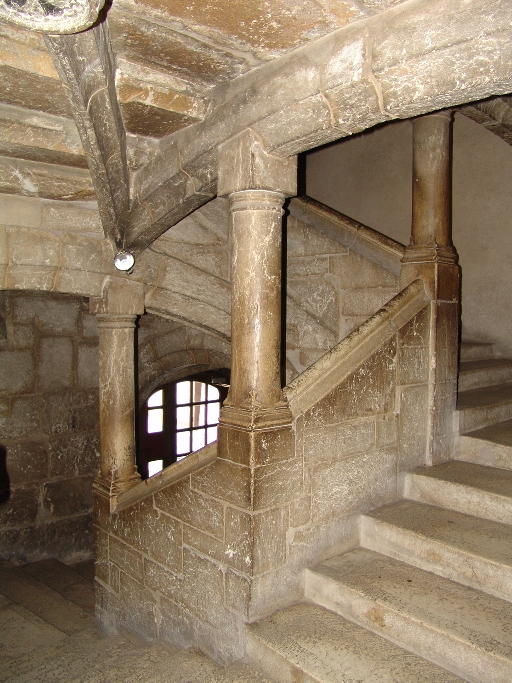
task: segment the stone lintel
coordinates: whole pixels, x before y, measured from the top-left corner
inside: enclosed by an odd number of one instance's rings
[[[115,315],[142,315],[144,312],[144,291],[142,283],[122,278],[110,277],[105,284],[102,298],[90,298],[90,311],[92,314]]]
[[[278,192],[287,197],[296,195],[297,189],[297,157],[282,158],[269,154],[265,149],[262,141],[251,129],[247,129],[238,135],[219,146],[218,196],[224,196],[239,191],[255,189],[263,189]]]

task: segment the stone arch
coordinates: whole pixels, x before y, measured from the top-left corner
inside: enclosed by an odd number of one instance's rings
[[[140,375],[139,388],[139,408],[150,394],[160,386],[181,379],[186,376],[206,371],[229,367],[231,363],[230,357],[225,354],[202,349],[176,352],[165,357],[152,365],[148,372]]]

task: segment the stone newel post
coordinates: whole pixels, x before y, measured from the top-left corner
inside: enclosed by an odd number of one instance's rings
[[[422,278],[427,293],[431,300],[430,316],[429,386],[426,464],[433,464],[447,460],[452,456],[454,439],[453,430],[453,412],[456,406],[459,316],[458,312],[459,292],[459,271],[456,252],[451,241],[451,158],[452,112],[442,111],[413,119],[413,200],[411,241],[402,260],[401,283],[403,287],[418,278]]]
[[[296,193],[297,173],[296,158],[284,159],[268,154],[255,134],[249,130],[220,146],[218,195],[229,195],[232,232],[232,367],[230,392],[221,412],[219,446],[222,457],[229,459],[246,459],[229,452],[227,428],[238,432],[238,451],[242,448],[240,438],[248,437],[247,449],[251,462],[258,461],[257,442],[249,436],[265,430],[274,430],[291,425],[291,414],[282,394],[280,379],[282,216],[284,199]]]
[[[135,350],[134,337],[136,316],[143,312],[143,302],[142,291],[139,284],[123,280],[111,279],[105,297],[98,303],[92,303],[92,308],[96,311],[99,333],[99,391],[100,413],[100,470],[94,485],[96,492],[110,500],[110,510],[115,507],[117,496],[140,480],[135,463]]]

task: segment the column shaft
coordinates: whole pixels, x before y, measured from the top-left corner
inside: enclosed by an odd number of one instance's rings
[[[256,410],[274,408],[282,399],[280,376],[281,298],[281,270],[283,194],[264,190],[247,190],[230,194],[230,205],[232,225],[232,371],[229,403],[234,407]]]
[[[111,495],[116,495],[130,487],[140,479],[135,464],[135,388],[134,365],[134,347],[135,315],[122,315],[100,314],[97,316],[99,333],[99,380],[100,418],[100,477],[103,487],[108,488]]]

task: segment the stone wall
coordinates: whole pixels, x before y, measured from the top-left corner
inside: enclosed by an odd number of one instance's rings
[[[305,390],[292,386],[287,390],[294,415],[295,446],[292,452],[276,449],[265,454],[266,461],[256,468],[238,463],[235,452],[232,460],[219,459],[111,517],[104,499],[98,498],[96,525],[98,618],[110,633],[123,627],[145,638],[161,638],[183,646],[194,644],[222,662],[237,658],[244,654],[244,624],[303,597],[303,569],[321,559],[358,545],[358,513],[396,499],[401,473],[425,462],[427,433],[429,306],[421,287],[409,299],[379,313],[372,322],[314,365],[309,372],[320,366],[319,376],[313,381],[319,392],[306,408],[299,397]],[[362,349],[369,339],[373,346],[346,370],[347,345]]]
[[[479,124],[458,113],[454,117],[453,142],[453,199],[452,206],[453,242],[458,252],[462,275],[462,334],[464,339],[495,343],[498,352],[505,356],[512,356],[512,273],[509,265],[512,258],[512,244],[510,240],[510,216],[512,212],[512,147]],[[362,222],[404,244],[409,243],[411,218],[412,126],[410,121],[391,123],[311,153],[307,162],[307,192],[314,198]]]
[[[286,219],[287,242],[286,303],[286,334],[287,382],[289,382],[345,337],[395,295],[399,290],[399,276],[376,262],[360,255],[355,249],[325,235],[307,222],[290,215]]]
[[[94,316],[89,315],[87,302],[81,298],[49,293],[11,292],[4,293],[4,314],[6,338],[0,340],[0,447],[6,456],[5,485],[7,476],[9,480],[0,509],[0,556],[19,562],[28,562],[49,557],[58,557],[66,561],[78,561],[92,554],[91,515],[92,504],[91,485],[99,463],[97,330]]]

